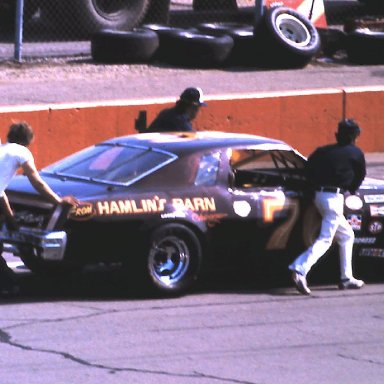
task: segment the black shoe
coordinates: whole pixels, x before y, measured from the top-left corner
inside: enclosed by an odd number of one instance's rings
[[[310,289],[308,288],[307,283],[306,277],[302,275],[296,271],[293,271],[292,274],[292,279],[299,293],[303,294],[304,295],[310,295],[311,293]]]

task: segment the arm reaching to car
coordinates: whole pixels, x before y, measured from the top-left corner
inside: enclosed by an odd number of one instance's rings
[[[57,195],[41,177],[38,172],[35,165],[33,159],[28,160],[30,161],[25,162],[22,166],[23,171],[28,178],[32,185],[40,194],[48,199],[52,202],[56,204],[68,204],[74,206],[78,204],[77,199],[72,196],[67,196],[61,197]]]

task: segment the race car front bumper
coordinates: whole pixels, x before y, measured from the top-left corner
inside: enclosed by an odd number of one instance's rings
[[[19,246],[28,246],[35,250],[38,257],[42,258],[44,260],[58,261],[63,260],[67,242],[67,234],[63,231],[48,231],[32,229],[23,227],[16,231],[8,231],[4,225],[0,232],[0,242],[4,244],[6,250],[17,256],[20,256]]]

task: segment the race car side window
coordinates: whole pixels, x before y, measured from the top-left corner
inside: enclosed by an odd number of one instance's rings
[[[241,149],[233,151],[230,161],[234,176],[233,186],[241,188],[249,188],[265,186],[269,186],[273,187],[285,185],[290,180],[302,178],[302,169],[305,163],[294,152],[275,150],[269,150]]]
[[[216,182],[220,164],[220,153],[211,153],[202,156],[200,160],[199,166],[195,180],[195,186],[210,186],[215,184]]]

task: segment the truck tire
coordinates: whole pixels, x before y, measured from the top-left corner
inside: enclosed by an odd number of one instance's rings
[[[319,33],[311,21],[305,16],[293,9],[286,7],[275,6],[270,8],[265,12],[264,16],[255,28],[254,32],[259,53],[259,64],[264,67],[273,68],[301,68],[308,64],[311,60],[319,51],[321,46]]]
[[[91,39],[91,54],[94,61],[104,63],[146,63],[152,59],[159,45],[159,40],[157,34],[154,32],[143,28],[139,28],[131,31],[102,30],[94,34]]]
[[[174,65],[191,68],[213,68],[222,66],[225,61],[228,57],[234,45],[232,38],[228,35],[218,36],[207,35],[199,32],[185,30],[181,31],[170,32],[167,36],[166,40],[163,40],[161,48],[164,54],[163,60],[167,63]]]
[[[64,1],[58,0],[45,1],[42,5],[42,11],[46,18],[49,18],[72,34],[89,36],[96,32],[104,29],[119,30],[130,30],[138,25],[143,19],[150,3],[150,0],[66,0]]]

